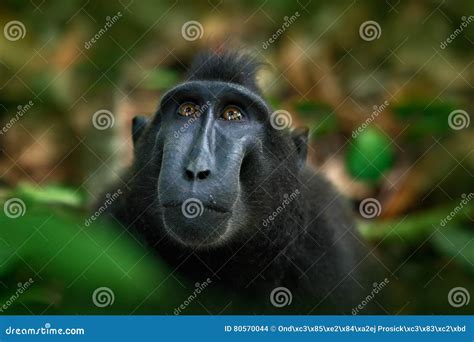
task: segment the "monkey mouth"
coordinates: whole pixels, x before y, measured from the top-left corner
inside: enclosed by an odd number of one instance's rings
[[[196,209],[199,213],[199,210],[203,211],[204,209],[211,211],[219,213],[229,213],[233,212],[230,209],[220,206],[213,204],[208,203],[196,202],[197,209]],[[183,202],[168,202],[170,203],[165,203],[161,205],[162,208],[167,209],[174,209],[181,208],[181,209],[186,216],[186,212],[192,211],[191,205],[189,203]]]
[[[165,229],[166,229],[171,237],[184,245],[199,248],[213,245],[222,240],[224,237],[228,228],[228,223],[232,216],[231,210],[214,204],[185,201],[180,203],[165,203],[161,205],[163,209],[161,213]]]

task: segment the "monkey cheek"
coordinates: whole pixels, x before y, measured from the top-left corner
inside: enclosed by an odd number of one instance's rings
[[[225,239],[227,234],[230,219],[232,215],[231,213],[224,213],[218,212],[205,208],[199,214],[191,216],[183,214],[182,210],[178,208],[166,208],[163,212],[163,220],[166,231],[173,239],[184,245],[199,248],[208,247],[213,245],[217,245]]]

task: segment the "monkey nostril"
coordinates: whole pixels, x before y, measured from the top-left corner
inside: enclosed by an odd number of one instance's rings
[[[198,179],[203,180],[209,177],[210,173],[210,170],[204,170],[206,171],[202,171],[198,172],[197,177]]]
[[[194,180],[194,174],[193,172],[189,170],[185,170],[185,174],[187,179],[190,180]]]

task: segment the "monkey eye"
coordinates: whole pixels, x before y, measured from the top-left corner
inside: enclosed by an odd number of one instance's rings
[[[179,115],[187,117],[191,116],[195,116],[198,112],[199,110],[199,106],[191,102],[185,102],[179,106],[178,113]]]
[[[230,106],[225,109],[221,117],[223,120],[234,121],[238,121],[243,120],[243,115],[240,109],[234,106]]]

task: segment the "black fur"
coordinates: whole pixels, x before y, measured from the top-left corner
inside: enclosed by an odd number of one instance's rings
[[[190,68],[187,79],[192,80],[220,81],[238,84],[246,87],[255,92],[260,94],[260,90],[256,82],[256,74],[261,64],[254,57],[237,52],[216,53],[208,51],[200,54],[195,58]]]
[[[219,189],[235,186],[239,193],[229,222],[225,221],[232,229],[232,234],[215,243],[198,247],[181,243],[165,227],[163,219],[165,210],[158,196],[180,196],[178,190],[168,190],[184,184],[178,167],[174,179],[164,182],[162,173],[172,167],[180,154],[191,155],[188,145],[196,145],[179,141],[171,161],[165,152],[174,141],[167,130],[174,125],[175,109],[161,108],[144,130],[142,120],[138,120],[141,129],[135,131],[135,160],[126,185],[116,185],[122,189],[129,189],[109,212],[126,227],[145,239],[153,250],[179,273],[195,281],[202,281],[209,277],[215,285],[230,296],[240,295],[246,305],[230,305],[223,313],[290,313],[307,314],[348,313],[370,293],[372,282],[382,280],[377,278],[370,279],[367,272],[369,256],[345,202],[327,181],[305,165],[308,130],[296,130],[291,133],[273,129],[268,122],[271,112],[264,113],[267,120],[245,126],[228,126],[217,134],[242,134],[251,129],[256,129],[251,146],[244,149],[236,175],[226,174],[228,181],[217,179]],[[200,56],[193,64],[188,80],[195,82],[189,89],[202,88],[204,92],[215,87],[226,89],[220,82],[239,84],[250,90],[241,96],[253,96],[252,93],[259,93],[255,80],[257,65],[249,58],[236,53],[218,54],[207,53]],[[291,291],[293,298],[291,304],[280,309],[271,304],[270,294],[276,287],[285,287]],[[198,134],[196,139],[202,138],[203,130],[197,129],[183,134]],[[240,152],[230,152],[224,158],[237,158]],[[263,102],[255,114],[261,115],[266,106]],[[211,149],[205,154],[210,158],[218,158]],[[205,117],[201,117],[196,125],[204,124]],[[218,160],[217,168],[229,159]],[[205,224],[200,229],[215,229]],[[198,81],[218,81],[219,83],[202,83]],[[212,127],[229,123],[215,122]],[[208,192],[215,196],[214,187]],[[276,212],[275,219],[267,219]],[[164,183],[168,189],[162,189]]]

